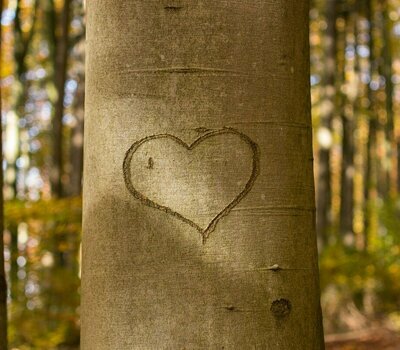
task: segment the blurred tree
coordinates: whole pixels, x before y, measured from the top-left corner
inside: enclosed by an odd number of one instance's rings
[[[14,226],[18,227],[19,236],[18,277],[18,293],[12,297],[9,309],[10,318],[9,333],[10,346],[14,348],[42,350],[43,349],[66,349],[70,350],[79,348],[79,320],[78,316],[79,300],[79,259],[81,220],[81,201],[79,197],[62,199],[42,200],[34,202],[12,201],[7,202],[5,207],[6,227]]]
[[[4,247],[3,234],[4,230],[3,201],[3,166],[0,166],[0,350],[8,350],[7,333],[7,288],[5,271],[4,258]],[[2,69],[2,27],[0,23],[0,73]],[[0,121],[0,154],[1,164],[3,159],[2,155],[3,153],[2,148],[2,124]],[[0,22],[1,22],[3,11],[3,0],[0,0]],[[2,115],[2,110],[1,85],[0,88],[0,119]]]
[[[33,0],[32,12],[29,20],[26,22],[22,20],[22,8],[23,4],[22,0],[16,2],[14,26],[14,58],[15,70],[14,68],[15,79],[13,91],[13,114],[15,119],[12,128],[15,129],[14,139],[15,144],[14,149],[10,157],[6,157],[7,163],[7,172],[12,176],[6,176],[7,184],[11,190],[11,196],[17,196],[17,181],[18,173],[17,160],[21,154],[19,132],[19,121],[25,113],[25,104],[27,97],[28,86],[26,74],[28,70],[27,61],[27,57],[31,46],[35,31],[35,26],[37,17],[36,15],[39,4],[38,0]]]
[[[64,106],[65,86],[67,74],[67,66],[69,47],[70,10],[71,4],[71,0],[64,0],[62,9],[60,14],[58,15],[54,4],[54,0],[49,0],[52,6],[50,15],[52,16],[50,23],[52,24],[51,32],[52,34],[52,39],[54,71],[54,80],[57,93],[57,99],[55,103],[55,110],[53,118],[53,161],[51,171],[52,192],[54,196],[61,197],[65,194],[63,188],[64,170],[63,172],[64,162],[64,147],[63,126]]]
[[[75,98],[74,109],[75,107],[76,122],[71,132],[70,151],[70,171],[67,192],[69,196],[77,196],[81,194],[82,188],[83,160],[83,148],[84,126],[84,99],[85,93],[84,74],[79,74],[78,86]]]
[[[354,142],[355,115],[354,104],[357,97],[357,89],[354,85],[353,81],[355,77],[350,71],[354,69],[353,62],[349,61],[345,61],[344,70],[340,72],[341,76],[338,78],[342,80],[342,92],[345,92],[340,106],[340,110],[342,125],[342,162],[341,166],[340,219],[340,233],[347,244],[354,244],[354,239],[353,223],[354,201]],[[353,48],[357,47],[357,36],[350,34],[355,32],[357,20],[358,0],[355,0],[344,3],[345,34],[346,52],[349,46]]]
[[[69,139],[69,152],[68,159],[69,163],[66,168],[65,175],[65,193],[71,196],[77,196],[81,194],[82,186],[83,162],[83,139],[84,117],[85,76],[84,72],[85,52],[85,33],[83,22],[82,26],[73,32],[70,39],[70,59],[72,63],[69,72],[70,79],[69,84],[76,82],[74,100],[70,110],[74,115],[75,118],[70,130]],[[81,1],[77,1],[73,7],[73,16],[76,19],[71,23],[76,23],[77,18],[82,18],[82,23],[84,20],[83,6]]]
[[[387,146],[386,148],[387,152],[385,156],[387,158],[386,175],[387,188],[386,195],[396,196],[396,192],[397,180],[395,163],[396,151],[396,145],[394,135],[394,131],[395,125],[393,109],[393,84],[392,79],[393,75],[392,68],[392,46],[390,32],[391,34],[392,28],[389,18],[389,7],[388,0],[380,0],[380,10],[382,13],[382,36],[383,41],[382,56],[380,60],[382,75],[385,81],[385,99],[386,121],[386,134]]]
[[[366,151],[365,171],[364,192],[364,249],[368,249],[368,234],[371,227],[371,220],[373,213],[373,194],[376,187],[376,173],[375,169],[376,163],[376,139],[377,123],[376,102],[374,98],[374,94],[370,84],[368,84],[368,91],[367,95],[369,111],[368,116],[368,129]],[[374,37],[373,28],[374,24],[373,17],[373,7],[372,0],[365,1],[365,11],[369,26],[368,34],[369,38],[368,44],[369,46],[369,76],[373,77],[377,67],[377,63],[375,53]]]
[[[29,86],[27,80],[27,70],[28,72],[27,58],[32,42],[34,36],[37,17],[37,10],[39,5],[39,1],[35,0],[32,5],[32,11],[27,22],[23,20],[25,14],[22,13],[23,1],[19,0],[16,2],[14,26],[14,40],[15,78],[13,100],[13,108],[15,123],[12,127],[15,129],[16,134],[11,137],[16,137],[15,144],[15,148],[12,156],[8,158],[7,171],[13,176],[7,176],[8,185],[12,190],[12,196],[16,197],[18,192],[17,186],[18,172],[17,161],[21,155],[21,140],[19,137],[19,122],[25,113],[25,104]],[[12,259],[10,273],[10,292],[13,297],[18,295],[17,286],[18,282],[17,273],[18,268],[17,264],[18,252],[18,238],[17,225],[9,226],[10,238],[10,251]]]
[[[320,126],[317,137],[319,138],[318,172],[317,191],[317,233],[324,246],[328,243],[330,230],[332,224],[331,217],[331,180],[330,155],[332,144],[331,140],[332,136],[331,124],[335,113],[336,91],[335,81],[336,65],[336,24],[337,0],[326,0],[325,14],[327,23],[325,46],[325,65],[326,63],[324,82],[324,97],[326,101],[327,108],[320,117]]]

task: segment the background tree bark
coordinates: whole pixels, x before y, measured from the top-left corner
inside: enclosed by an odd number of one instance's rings
[[[368,139],[366,147],[365,179],[364,186],[364,250],[368,250],[369,238],[369,233],[371,225],[371,221],[373,210],[372,211],[373,191],[376,187],[376,173],[377,161],[376,152],[377,134],[376,136],[378,122],[377,117],[377,112],[374,107],[376,105],[375,96],[369,84],[368,86],[368,94],[367,94],[370,106],[371,106],[368,118]],[[375,47],[373,31],[374,24],[373,17],[373,11],[372,0],[368,0],[364,5],[367,19],[370,24],[369,29],[369,42],[370,60],[369,69],[371,78],[377,69],[377,64],[375,52]]]
[[[335,83],[336,61],[336,36],[337,2],[334,0],[327,0],[325,9],[326,13],[327,28],[326,30],[327,36],[325,49],[326,53],[326,59],[325,92],[325,99],[331,103],[331,107],[321,117],[321,127],[328,132],[332,132],[331,128],[332,120],[334,116],[336,95]],[[331,178],[330,159],[331,145],[324,147],[320,145],[319,155],[317,199],[317,234],[323,246],[328,243],[329,231],[332,225],[331,214]]]
[[[54,51],[54,80],[57,93],[57,99],[55,106],[53,125],[53,165],[51,171],[52,192],[56,197],[60,197],[64,196],[63,183],[63,125],[62,121],[64,113],[65,84],[67,76],[68,45],[69,39],[70,13],[70,8],[71,0],[64,0],[64,4],[58,20],[55,20],[53,29]],[[57,17],[53,2],[53,16]]]
[[[388,9],[389,5],[387,0],[383,0],[380,2],[380,6],[382,13],[382,30],[383,42],[381,62],[383,75],[385,79],[385,98],[386,118],[385,133],[387,145],[386,150],[387,154],[386,156],[389,161],[389,165],[386,166],[386,173],[387,191],[390,196],[394,197],[397,192],[396,174],[397,170],[394,166],[396,163],[396,141],[394,135],[394,126],[393,95],[394,88],[392,80],[393,73],[392,70],[392,46],[391,39],[389,34],[392,29],[388,15],[389,11]]]
[[[0,167],[0,234],[0,299],[0,350],[7,350],[7,288],[5,272],[4,263],[4,255],[3,226],[3,167]],[[2,35],[1,24],[0,27],[0,70],[2,66]],[[3,159],[2,154],[2,128],[0,122],[0,153],[1,159]],[[3,11],[3,2],[4,1],[0,0],[0,15]],[[0,86],[0,116],[1,114],[1,88]]]
[[[70,148],[70,170],[68,186],[68,196],[76,196],[81,195],[82,191],[83,160],[83,141],[84,119],[84,98],[85,94],[84,87],[84,83],[81,82],[78,86],[78,90],[75,97],[75,108],[76,124],[73,128],[71,133]]]
[[[354,216],[354,174],[355,170],[354,159],[354,130],[356,122],[356,118],[355,111],[353,107],[357,95],[347,94],[343,101],[341,114],[342,126],[342,162],[341,169],[340,210],[340,231],[342,238],[347,245],[354,245],[354,240],[353,220]],[[358,8],[356,3],[347,6],[353,6],[354,12],[347,8],[346,21],[346,31],[350,32],[356,29],[357,12],[355,12]],[[343,67],[343,84],[349,83],[346,80],[346,67]],[[347,43],[348,38],[345,37],[346,43],[356,45],[356,41]]]
[[[163,1],[100,0],[87,3],[87,76],[85,134],[82,300],[82,349],[275,349],[324,349],[319,299],[312,158],[309,83],[308,0],[249,2],[167,0]],[[212,230],[204,230],[211,218],[221,218]]]

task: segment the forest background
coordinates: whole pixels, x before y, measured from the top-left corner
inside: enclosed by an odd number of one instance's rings
[[[310,11],[311,83],[318,240],[320,259],[322,303],[327,344],[330,349],[398,349],[400,345],[400,128],[400,0],[313,0]],[[9,339],[11,349],[79,349],[79,310],[82,164],[83,159],[85,24],[84,0],[2,0],[1,77],[4,195],[4,253],[8,287]]]

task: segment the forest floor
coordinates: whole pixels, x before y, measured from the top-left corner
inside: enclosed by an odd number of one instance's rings
[[[326,335],[325,339],[326,343],[326,350],[400,350],[400,334],[386,328],[372,328],[366,330],[342,334]]]

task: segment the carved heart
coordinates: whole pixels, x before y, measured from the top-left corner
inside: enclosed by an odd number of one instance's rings
[[[225,128],[208,132],[189,145],[176,136],[168,134],[163,134],[148,136],[134,143],[126,153],[123,165],[123,173],[126,186],[132,195],[146,205],[160,210],[175,217],[197,229],[201,234],[204,242],[215,228],[221,218],[227,215],[245,196],[251,189],[258,175],[259,167],[259,153],[257,144],[244,134],[232,128]]]

